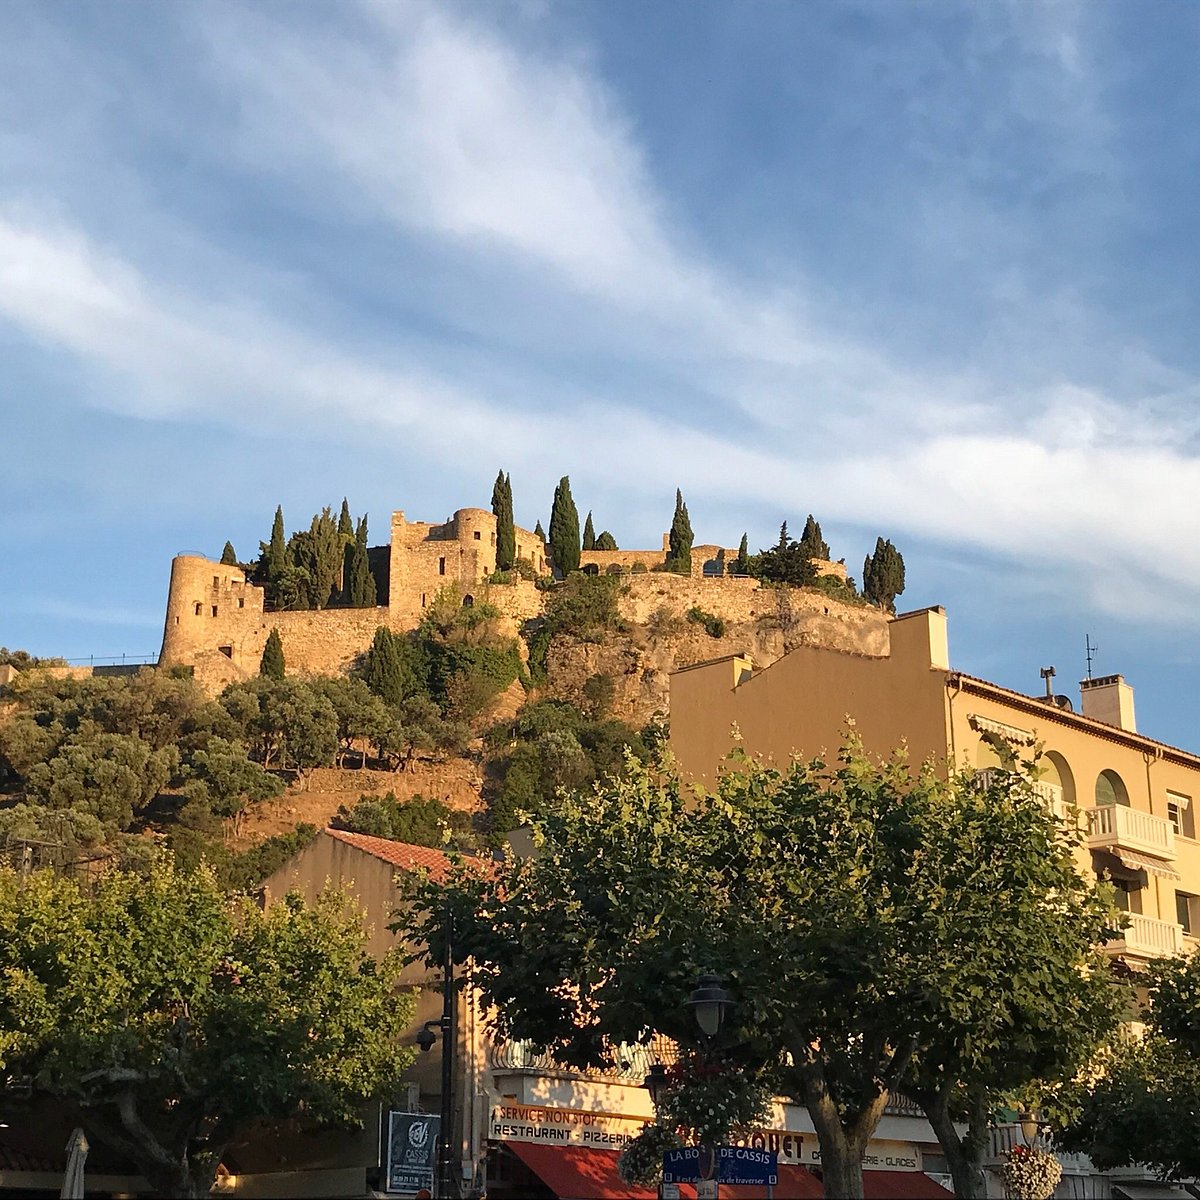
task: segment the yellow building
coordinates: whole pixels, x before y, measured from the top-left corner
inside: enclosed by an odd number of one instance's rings
[[[870,753],[883,756],[905,743],[914,764],[931,758],[944,773],[950,766],[985,771],[1000,764],[1000,752],[1007,746],[1028,759],[1035,745],[1042,746],[1044,773],[1036,786],[1061,815],[1077,806],[1086,833],[1085,864],[1112,881],[1132,923],[1109,950],[1134,962],[1194,947],[1200,928],[1200,843],[1196,842],[1193,798],[1200,795],[1200,757],[1137,733],[1132,688],[1118,675],[1082,681],[1079,712],[1064,695],[1026,696],[950,668],[945,610],[930,608],[898,616],[889,623],[890,653],[872,656],[801,646],[761,672],[744,656],[731,656],[677,671],[671,677],[671,745],[684,777],[711,784],[737,735],[745,751],[784,764],[793,753],[806,757],[837,750],[850,720]]]

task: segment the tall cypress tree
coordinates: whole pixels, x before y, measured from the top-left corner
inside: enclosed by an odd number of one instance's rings
[[[389,704],[399,704],[417,691],[418,680],[411,666],[402,640],[385,627],[378,627],[373,642],[366,655],[363,678],[369,690]]]
[[[800,544],[810,558],[826,561],[830,560],[830,552],[828,544],[824,541],[819,523],[809,514],[800,540]]]
[[[591,511],[589,509],[585,522],[582,538],[582,550],[589,551],[596,549],[596,538]]]
[[[375,580],[370,568],[367,546],[367,518],[365,514],[358,522],[353,541],[347,551],[346,584],[344,591],[347,603],[355,608],[375,607],[377,603],[377,593]]]
[[[748,534],[744,532],[740,542],[737,556],[732,565],[731,573],[744,576],[749,574]]]
[[[348,500],[344,496],[337,528],[338,535],[348,542],[354,539],[354,526],[348,504]]]
[[[265,645],[260,664],[260,676],[276,680],[282,680],[285,675],[285,661],[281,637],[278,628],[272,628]]]
[[[547,540],[545,531],[540,520],[538,520],[535,526],[534,534],[543,544],[545,544]]]
[[[227,540],[224,547],[220,562],[223,565],[239,565],[234,548],[231,542]]]
[[[498,570],[509,570],[513,567],[516,557],[516,543],[513,513],[513,502],[510,477],[500,470],[495,483],[492,496],[492,510],[497,520],[496,565]]]
[[[578,512],[570,490],[569,477],[563,475],[555,491],[550,521],[549,540],[551,555],[556,570],[562,578],[579,568],[581,548]]]
[[[690,575],[692,567],[691,553],[693,541],[693,533],[686,505],[682,499],[681,491],[677,489],[676,504],[675,511],[669,535],[669,550],[665,566],[668,571],[684,575]]]
[[[274,583],[288,566],[287,543],[281,506],[277,506],[269,543],[260,543],[262,573],[269,584]]]
[[[865,559],[863,571],[863,597],[890,612],[895,612],[895,600],[905,589],[905,571],[903,557],[890,541],[879,537],[876,543],[874,553]]]

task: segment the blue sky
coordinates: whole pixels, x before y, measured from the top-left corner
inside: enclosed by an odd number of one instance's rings
[[[855,575],[879,533],[904,551],[910,581],[903,605],[946,604],[954,665],[1024,691],[1040,691],[1039,666],[1054,663],[1063,692],[1082,677],[1085,633],[1098,643],[1097,673],[1122,672],[1135,686],[1142,731],[1198,750],[1195,690],[1200,591],[1200,352],[1197,347],[1200,11],[1189,5],[939,3],[599,4],[0,5],[0,555],[0,643],[68,657],[157,651],[171,555],[182,551],[254,553],[279,502],[293,528],[346,494],[382,542],[392,508],[432,521],[487,499],[498,467],[512,472],[518,521],[546,520],[555,480],[569,472],[577,500],[625,546],[656,546],[682,486],[699,539],[761,546],[812,511]]]

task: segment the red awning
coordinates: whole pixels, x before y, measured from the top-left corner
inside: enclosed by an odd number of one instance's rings
[[[865,1170],[863,1174],[864,1186],[864,1197],[869,1200],[952,1200],[953,1194],[922,1172],[874,1170]]]
[[[505,1146],[520,1159],[562,1200],[656,1200],[655,1190],[624,1183],[617,1171],[618,1152],[577,1146],[555,1146],[506,1140]]]

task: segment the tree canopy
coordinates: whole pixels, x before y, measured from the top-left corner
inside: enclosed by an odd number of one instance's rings
[[[511,570],[516,560],[516,543],[511,478],[500,470],[493,489],[492,500],[492,511],[497,519],[496,566],[498,570]]]
[[[862,584],[863,596],[870,602],[891,611],[895,612],[895,600],[905,589],[905,571],[903,557],[890,541],[879,537],[873,553],[864,560]]]
[[[787,584],[793,586],[810,586],[816,578],[816,568],[810,553],[802,544],[789,537],[786,520],[781,526],[779,540],[774,547],[759,552],[750,563],[750,571],[759,578],[768,582]]]
[[[1057,998],[1071,1014],[1106,1011],[1110,980],[1093,948],[1105,931],[1109,907],[1075,867],[1070,840],[1026,784],[976,793],[961,780],[942,781],[927,769],[914,776],[901,762],[873,763],[851,741],[834,764],[796,762],[784,773],[742,760],[723,776],[715,793],[684,794],[677,781],[629,764],[624,779],[605,781],[595,791],[546,799],[532,819],[536,857],[513,862],[489,880],[460,874],[447,892],[455,914],[456,951],[475,960],[476,977],[503,1033],[532,1041],[573,1066],[605,1062],[611,1043],[644,1040],[655,1030],[699,1050],[685,1000],[701,971],[719,970],[736,1000],[726,1048],[751,1079],[767,1071],[777,1092],[806,1105],[818,1131],[827,1190],[839,1196],[862,1196],[861,1157],[893,1090],[930,1076],[965,1081],[1011,1032],[1034,1071],[1046,1057],[1047,1013]],[[427,885],[417,893],[420,927],[437,952],[444,892]],[[1012,948],[1028,939],[1038,949],[1015,973]],[[1034,1001],[1039,985],[1053,998]]]
[[[1145,1163],[1169,1179],[1200,1175],[1200,957],[1194,953],[1153,962],[1140,982],[1147,987],[1147,1003],[1142,1014],[1148,1030],[1144,1039],[1131,1035],[1122,1039],[1103,1063],[1098,1076],[1068,1094],[1067,1101],[1075,1113],[1059,1139],[1064,1148],[1086,1153],[1101,1171]]]
[[[260,663],[260,675],[266,678],[281,680],[285,677],[285,658],[282,643],[282,639],[278,629],[273,627],[270,632],[266,641]]]
[[[162,858],[144,875],[111,871],[88,896],[73,883],[46,871],[23,877],[0,869],[0,1069],[8,1078],[28,1081],[33,1097],[50,1097],[75,1109],[88,1136],[129,1157],[159,1196],[207,1196],[226,1146],[256,1121],[301,1116],[315,1122],[358,1123],[361,1102],[388,1094],[414,1053],[397,1041],[413,1012],[413,999],[394,990],[400,964],[390,957],[379,965],[365,953],[361,917],[330,892],[310,908],[293,896],[261,913],[252,902],[226,898],[207,868],[183,875]]]
[[[591,511],[589,510],[586,517],[582,537],[582,550],[589,551],[596,549],[596,536]]]

